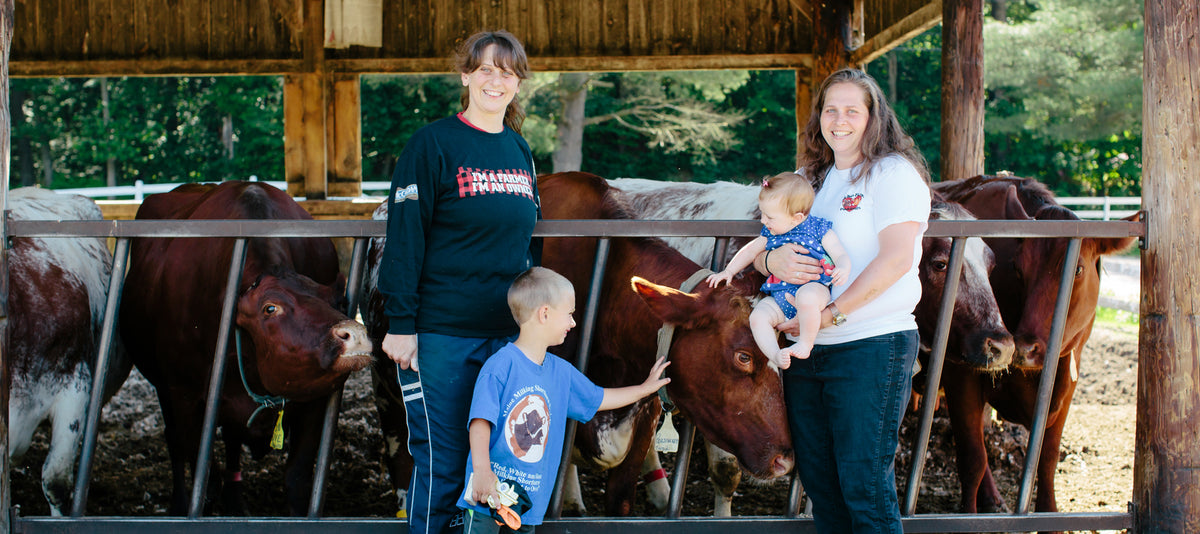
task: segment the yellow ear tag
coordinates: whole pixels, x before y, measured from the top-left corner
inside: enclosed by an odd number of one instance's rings
[[[284,432],[282,426],[282,422],[284,411],[280,409],[278,416],[270,443],[270,447],[276,450],[282,449],[284,437]]]

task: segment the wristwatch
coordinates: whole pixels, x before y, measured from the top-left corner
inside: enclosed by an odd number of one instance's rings
[[[832,326],[839,326],[843,324],[847,321],[846,315],[840,312],[836,305],[832,301],[827,305],[827,309],[829,309],[832,315]]]

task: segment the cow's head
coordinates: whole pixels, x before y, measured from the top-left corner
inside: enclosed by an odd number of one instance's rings
[[[1017,240],[1016,250],[1012,257],[1011,276],[1024,299],[1021,309],[1020,321],[1014,332],[1016,343],[1015,366],[1028,370],[1039,370],[1045,365],[1046,351],[1070,238],[1026,238]],[[1073,267],[1073,281],[1063,337],[1063,350],[1080,349],[1090,335],[1095,316],[1099,296],[1101,256],[1126,250],[1134,243],[1134,237],[1117,238],[1087,238],[1082,240],[1078,258]],[[1034,218],[1038,220],[1079,220],[1069,209],[1056,205],[1047,205],[1038,210]],[[1125,219],[1133,221],[1140,220],[1140,213]]]
[[[335,287],[326,286],[293,272],[259,275],[241,294],[237,306],[237,325],[246,333],[243,350],[254,350],[254,365],[247,363],[248,375],[256,375],[267,393],[299,401],[314,399],[330,394],[345,381],[349,374],[367,366],[371,360],[372,345],[362,324],[349,319],[338,306],[345,283],[345,276],[339,276]]]
[[[759,478],[774,478],[789,472],[793,464],[793,453],[784,404],[782,384],[777,370],[757,348],[747,321],[751,306],[747,298],[724,286],[714,290],[702,284],[696,293],[686,293],[634,277],[631,286],[659,319],[676,326],[670,356],[672,363],[666,372],[672,380],[667,389],[671,398],[711,443],[734,454],[748,472]]]
[[[1005,327],[989,279],[989,274],[995,265],[992,251],[979,237],[967,238],[964,248],[962,267],[947,344],[947,355],[981,371],[993,372],[1003,370],[1011,363],[1014,352],[1014,338]],[[919,275],[922,286],[922,295],[915,314],[923,344],[930,344],[934,338],[947,278],[952,240],[945,237],[926,237],[923,241],[923,252],[919,268]],[[945,201],[934,201],[929,220],[975,220],[973,216],[959,204]]]

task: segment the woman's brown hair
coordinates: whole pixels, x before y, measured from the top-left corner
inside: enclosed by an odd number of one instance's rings
[[[455,68],[459,73],[470,74],[479,68],[482,63],[484,50],[490,45],[497,45],[493,57],[497,67],[513,72],[521,80],[527,79],[530,73],[527,56],[523,46],[517,38],[505,30],[477,32],[465,40],[459,47],[455,56]],[[519,101],[515,97],[505,111],[504,124],[519,134],[526,115]],[[469,88],[464,88],[460,100],[464,112],[469,105]]]
[[[876,162],[894,153],[906,158],[917,170],[925,181],[929,183],[929,175],[925,160],[912,138],[903,131],[893,110],[887,102],[878,83],[866,72],[856,69],[842,69],[828,76],[822,83],[812,107],[809,119],[801,135],[801,145],[797,166],[813,184],[814,189],[819,190],[823,183],[826,171],[834,164],[834,154],[823,136],[821,126],[821,113],[825,105],[827,90],[837,83],[852,83],[864,92],[869,115],[867,126],[863,133],[861,148],[863,157],[859,172],[850,179],[857,181],[868,175]]]

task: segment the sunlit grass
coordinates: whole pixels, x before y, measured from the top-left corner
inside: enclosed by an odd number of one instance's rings
[[[1105,327],[1122,331],[1133,335],[1137,335],[1139,322],[1139,315],[1128,311],[1103,307],[1098,307],[1096,312],[1095,325]]]

